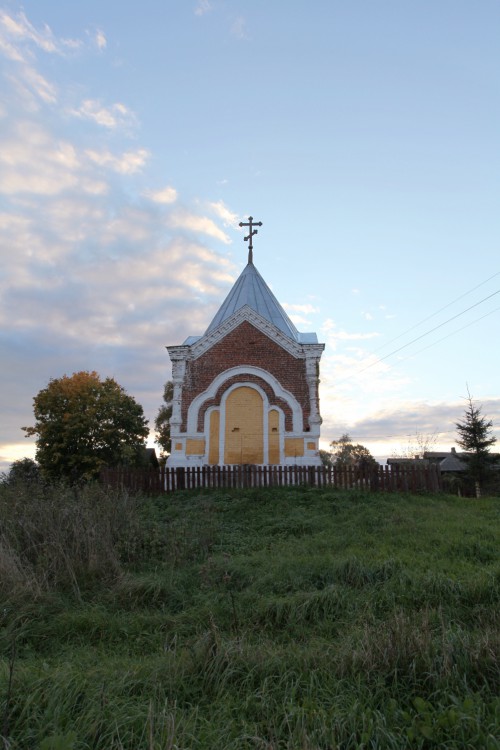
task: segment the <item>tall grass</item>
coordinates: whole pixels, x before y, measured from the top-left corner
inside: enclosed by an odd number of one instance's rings
[[[137,499],[124,492],[110,491],[97,485],[85,485],[81,488],[64,485],[48,486],[41,482],[27,483],[19,482],[0,486],[0,592],[5,596],[26,593],[36,597],[49,591],[70,589],[79,597],[81,588],[96,580],[112,580],[122,571],[117,549],[122,541],[131,536],[133,528],[137,525]]]
[[[93,486],[76,492],[62,487],[27,492],[20,486],[17,496],[0,488],[0,530],[6,541],[0,597],[0,735],[11,750],[155,749],[178,748],[345,750],[351,748],[500,748],[499,606],[500,594],[498,501],[486,498],[478,502],[447,496],[373,495],[302,488],[216,491],[154,499],[134,498]]]

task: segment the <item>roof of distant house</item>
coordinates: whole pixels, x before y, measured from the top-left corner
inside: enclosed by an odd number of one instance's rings
[[[448,453],[440,462],[440,467],[441,471],[450,471],[457,472],[466,471],[467,467],[466,462],[460,459],[458,454]]]

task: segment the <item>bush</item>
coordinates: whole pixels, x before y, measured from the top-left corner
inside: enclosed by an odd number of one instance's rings
[[[25,457],[25,458],[12,462],[8,474],[2,474],[2,483],[7,484],[14,484],[18,482],[35,483],[39,483],[41,476],[38,464],[32,459]]]

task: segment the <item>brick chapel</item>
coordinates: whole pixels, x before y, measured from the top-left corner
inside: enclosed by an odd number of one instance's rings
[[[248,263],[203,335],[189,337],[180,345],[167,347],[172,364],[173,396],[172,415],[170,420],[172,451],[167,463],[173,467],[213,465],[320,465],[319,442],[321,419],[319,409],[319,363],[325,345],[318,343],[316,333],[299,333],[253,263],[252,236],[258,232],[252,227],[261,225],[249,217],[249,222],[239,226],[249,226],[249,248]]]

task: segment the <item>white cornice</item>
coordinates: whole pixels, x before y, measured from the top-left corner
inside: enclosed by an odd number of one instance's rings
[[[166,346],[167,350],[172,361],[177,360],[185,360],[189,353],[190,349],[190,345],[174,345],[172,346]]]

